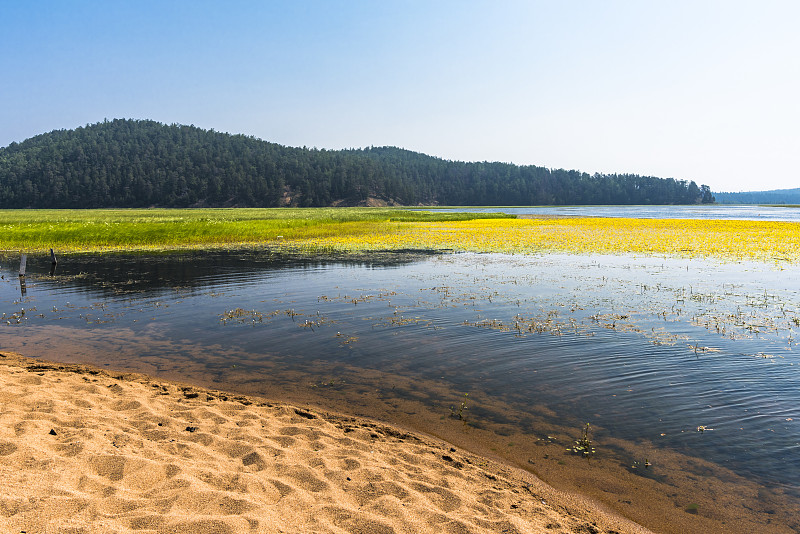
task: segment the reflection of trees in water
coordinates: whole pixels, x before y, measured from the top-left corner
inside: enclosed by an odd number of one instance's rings
[[[39,283],[67,284],[94,292],[101,296],[105,295],[137,292],[146,297],[150,293],[178,288],[197,288],[226,277],[247,279],[262,276],[272,271],[317,269],[337,265],[348,265],[356,267],[389,267],[407,264],[427,255],[424,251],[406,251],[333,257],[324,257],[296,254],[279,254],[266,251],[188,251],[179,253],[151,254],[138,254],[64,255],[57,266],[52,264],[49,256],[29,257],[27,279]],[[0,260],[0,266],[4,271],[13,269],[14,258],[6,257]]]

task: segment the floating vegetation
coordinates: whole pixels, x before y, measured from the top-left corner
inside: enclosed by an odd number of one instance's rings
[[[697,343],[693,345],[687,345],[693,351],[695,355],[702,353],[719,352],[721,349],[711,347],[701,346]]]
[[[239,307],[225,312],[219,315],[221,324],[235,323],[255,325],[260,324],[265,324],[275,317],[283,315],[290,317],[292,321],[296,323],[299,328],[307,329],[314,332],[316,328],[335,323],[318,312],[314,315],[308,315],[298,312],[293,309],[282,310],[277,310],[267,313],[260,312],[256,310],[247,310]],[[294,319],[297,317],[308,317],[302,321]]]
[[[400,326],[416,325],[427,326],[434,326],[432,320],[422,318],[418,316],[410,316],[398,315],[394,315],[382,318],[373,325],[387,327],[391,326],[395,327]]]
[[[253,310],[247,310],[239,308],[238,308],[224,312],[220,317],[220,322],[226,324],[230,322],[234,322],[243,324],[248,323],[263,323],[264,317],[263,313]]]
[[[342,338],[340,342],[341,347],[342,346],[347,346],[355,343],[358,342],[358,337],[354,336],[345,336],[340,333],[337,332],[336,337]]]
[[[526,317],[519,315],[513,317],[512,322],[507,323],[497,319],[486,319],[475,321],[463,321],[463,325],[479,328],[483,328],[505,332],[512,332],[518,337],[534,334],[548,334],[560,336],[566,333],[589,336],[594,335],[587,326],[579,323],[574,318],[558,319],[558,312],[550,311],[545,315],[537,317]]]
[[[35,307],[27,309],[23,308],[20,311],[9,314],[3,313],[0,317],[0,321],[7,325],[19,325],[23,323],[30,316],[30,312],[36,311]]]
[[[726,260],[751,260],[773,262],[800,262],[800,224],[788,222],[725,220],[649,219],[583,217],[540,218],[526,219],[479,219],[449,222],[419,222],[398,224],[392,231],[363,234],[348,233],[341,235],[295,241],[298,246],[323,246],[341,250],[384,250],[409,248],[521,254],[540,253],[605,254],[635,254],[686,257],[711,257]]]

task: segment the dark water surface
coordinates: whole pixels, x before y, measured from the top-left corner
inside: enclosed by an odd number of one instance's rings
[[[450,419],[465,398],[471,422],[526,427],[541,421],[576,429],[589,420],[603,437],[647,444],[648,450],[675,451],[706,460],[769,487],[779,488],[797,502],[800,471],[800,271],[796,266],[617,256],[455,254],[364,262],[293,259],[250,251],[148,256],[66,256],[51,277],[48,258],[29,258],[24,290],[17,276],[17,258],[0,262],[0,347],[35,357],[106,364],[170,377],[199,376],[208,383],[268,395],[272,388],[323,391],[325,396],[349,395],[356,404],[359,392],[392,390],[394,396],[407,396]],[[508,417],[506,409],[533,417]]]

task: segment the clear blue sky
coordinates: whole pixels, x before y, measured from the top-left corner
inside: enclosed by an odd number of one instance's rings
[[[246,134],[285,145],[330,148],[394,145],[448,159],[509,162],[596,172],[625,172],[693,180],[720,192],[800,187],[800,1],[594,1],[472,1],[468,0],[274,1],[73,1],[0,0],[0,147],[53,129],[72,128],[112,118],[140,118]]]

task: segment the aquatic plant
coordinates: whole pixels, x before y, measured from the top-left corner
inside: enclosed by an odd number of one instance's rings
[[[253,310],[245,310],[241,308],[237,308],[235,309],[226,311],[220,315],[220,321],[223,325],[229,322],[248,323],[254,324],[263,322],[264,317],[263,313]]]
[[[571,253],[667,255],[685,257],[715,257],[728,260],[747,260],[800,262],[800,224],[787,222],[717,220],[643,219],[570,217],[566,218],[505,219],[479,219],[451,222],[421,222],[397,225],[392,232],[383,232],[372,235],[343,235],[328,239],[309,239],[300,243],[306,246],[326,245],[343,250],[380,250],[401,248],[436,249],[482,252],[499,252],[513,254],[552,252]]]
[[[633,461],[631,467],[633,469],[637,469],[643,466],[646,470],[647,469],[652,465],[646,457],[643,461],[635,460]]]
[[[464,416],[463,414],[464,410],[468,408],[467,403],[468,397],[468,393],[464,393],[464,398],[457,409],[451,406],[451,416],[456,417],[460,420],[464,420]]]
[[[582,430],[581,437],[575,441],[573,446],[567,450],[588,458],[595,454],[595,449],[590,438],[590,424],[586,423]]]

